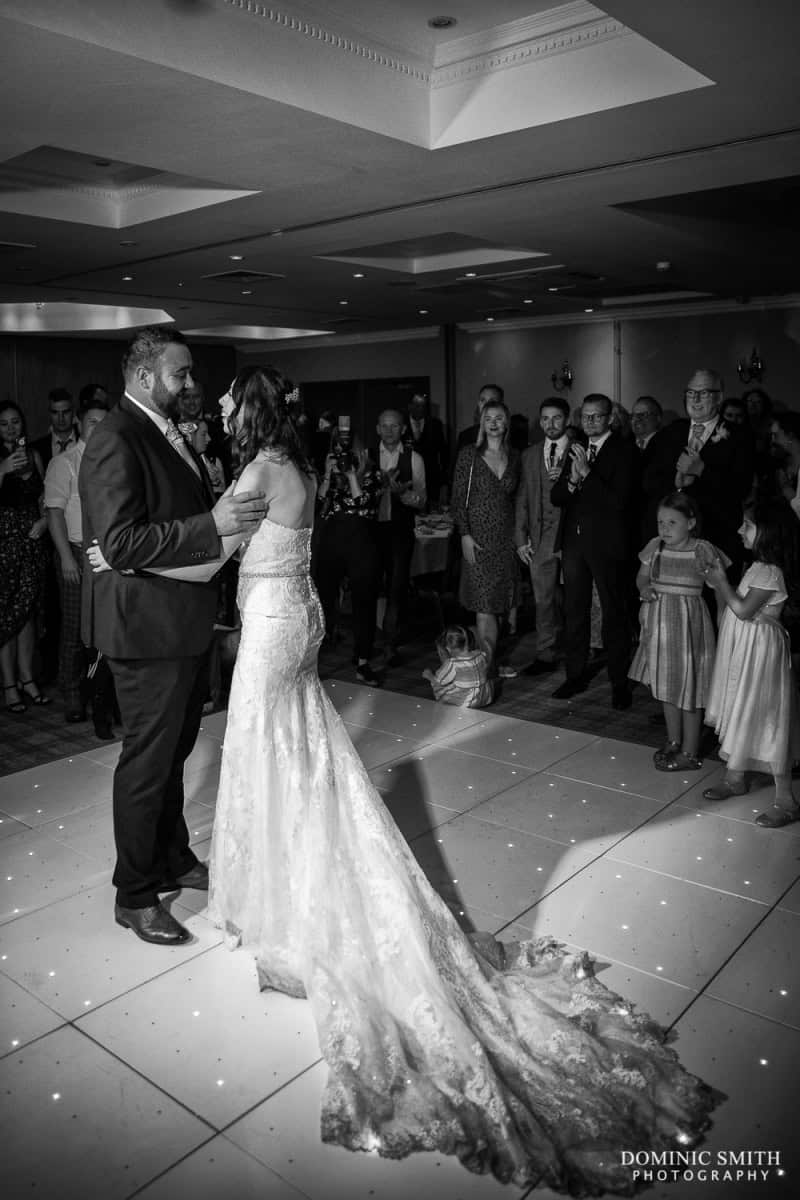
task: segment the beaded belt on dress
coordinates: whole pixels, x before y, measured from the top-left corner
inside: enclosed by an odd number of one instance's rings
[[[244,570],[240,569],[240,579],[251,578],[300,578],[307,577],[309,573],[307,566],[298,566],[297,569],[268,570],[250,569]]]

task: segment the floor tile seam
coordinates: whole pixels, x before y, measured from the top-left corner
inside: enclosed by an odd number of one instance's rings
[[[133,1200],[164,1177],[171,1171],[215,1140],[220,1135],[215,1131],[211,1131],[208,1137],[187,1151],[178,1158],[159,1171],[153,1176],[140,1185],[136,1187],[134,1191],[125,1194],[122,1200]]]
[[[800,1027],[790,1025],[766,1014],[758,1012],[718,996],[708,994],[706,985],[701,993],[696,999],[704,998],[711,1000],[716,1004],[721,1004],[728,1008],[750,1015],[767,1022],[771,1025],[783,1030],[789,1029],[790,1031],[800,1033]]]
[[[689,811],[693,811],[699,814],[716,816],[732,822],[752,828],[755,824],[755,820],[751,817],[743,817],[728,813],[716,808],[711,809],[705,808],[699,808],[695,805],[691,805],[675,800],[675,806]],[[790,829],[788,833],[783,835],[794,839],[800,843],[800,831],[796,833]],[[761,832],[769,834],[770,830],[765,830]]]
[[[130,996],[140,989],[162,979],[174,971],[199,960],[223,944],[221,933],[220,940],[193,955],[189,958],[182,959],[146,978],[126,988],[122,991],[94,1005],[89,1009],[71,1018],[64,1018],[72,1022],[76,1023],[88,1019],[105,1008]],[[191,916],[199,915],[192,911]]]
[[[70,1021],[69,1026],[77,1033],[101,1051],[114,1059],[120,1064],[163,1095],[211,1131],[212,1136],[219,1132],[217,1128],[208,1118],[193,1110],[187,1103],[171,1093],[165,1086],[150,1078],[144,1071],[125,1059],[122,1055],[79,1026],[76,1021]]]
[[[793,1031],[794,1032],[800,1033],[800,1023],[793,1024],[788,1020],[783,1021],[778,1018],[765,1013],[709,991],[703,991],[706,998],[725,1004],[729,1007],[759,1018],[770,1021],[771,1023]]]
[[[231,1129],[240,1122],[244,1120],[265,1103],[274,1099],[294,1083],[325,1061],[324,1056],[320,1055],[305,1067],[286,1080],[267,1095],[255,1102],[218,1130],[219,1134],[226,1137],[237,1148],[241,1149],[237,1142],[229,1136]],[[250,1155],[267,1167],[271,1170],[275,1170],[272,1166],[256,1156]]]
[[[45,911],[55,905],[74,898],[91,889],[103,885],[105,881],[101,879],[89,882],[78,887],[73,891],[61,895],[40,905],[28,908],[12,915],[5,919],[0,915],[0,938],[2,935],[2,930],[25,918]],[[103,873],[108,875],[110,880],[112,868],[104,868]]]
[[[768,908],[774,906],[775,902],[771,900],[761,900],[754,896],[732,891],[726,888],[718,887],[653,867],[643,865],[629,860],[616,857],[612,854],[607,855],[610,862],[646,871],[661,877],[668,878],[693,886],[752,903]]]
[[[666,805],[674,803],[677,797],[670,797],[667,801],[662,797],[649,796],[642,792],[635,791],[632,789],[616,787],[612,785],[562,774],[547,768],[543,773],[553,774],[556,778],[568,780],[569,782],[587,785],[623,795],[635,796],[639,798]]]
[[[555,838],[549,838],[545,835],[533,833],[513,824],[506,824],[496,821],[491,821],[475,814],[475,809],[494,801],[497,797],[493,796],[477,803],[473,808],[467,811],[483,823],[494,825],[500,828],[505,828],[531,836],[537,836],[567,847],[580,844],[576,842],[564,843]],[[652,820],[660,815],[669,805],[662,805],[662,807],[653,812],[637,825],[621,833],[619,837],[603,850],[602,854],[607,853],[609,849],[621,844],[627,837],[643,828]],[[636,799],[648,799],[637,794]],[[607,836],[614,837],[613,833]]]
[[[7,1051],[0,1052],[0,1064],[13,1055],[21,1053],[28,1050],[39,1042],[51,1035],[73,1026],[73,1022],[56,1013],[55,1015],[59,1016],[59,1024],[54,1027],[32,1037]]]

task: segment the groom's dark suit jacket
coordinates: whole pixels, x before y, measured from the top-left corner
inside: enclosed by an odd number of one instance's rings
[[[203,563],[219,556],[220,542],[210,510],[215,500],[202,465],[199,478],[147,416],[124,396],[117,407],[95,429],[85,448],[79,479],[85,547],[95,539],[114,570],[95,575],[88,569],[83,572],[83,641],[112,658],[179,658],[203,653],[211,641],[217,601],[216,583],[188,583],[141,573],[145,567],[177,567]],[[131,569],[138,573],[131,575],[119,573]]]

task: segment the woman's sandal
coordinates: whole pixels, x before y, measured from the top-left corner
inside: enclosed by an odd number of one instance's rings
[[[794,810],[787,809],[774,802],[771,808],[755,817],[755,824],[765,828],[779,828],[800,821],[800,806],[795,805]]]
[[[665,764],[668,759],[681,751],[680,742],[673,742],[669,741],[662,747],[653,754],[653,762],[657,769],[662,770],[666,769]]]
[[[6,704],[6,711],[11,714],[16,715],[24,714],[27,710],[26,704],[20,698],[20,700]],[[12,691],[18,692],[18,688],[16,684],[10,685],[2,685],[4,693],[8,693]]]
[[[680,750],[666,756],[663,761],[656,762],[656,768],[660,770],[669,772],[698,770],[702,768],[703,764],[703,760],[699,757],[695,755],[690,755]]]
[[[20,691],[36,706],[45,706],[51,703],[51,698],[42,694],[34,680],[24,681],[20,680],[17,685]],[[31,688],[35,688],[35,692],[31,692]]]
[[[704,799],[712,801],[722,801],[734,796],[740,796],[745,794],[749,791],[747,781],[743,781],[741,785],[733,785],[724,779],[719,785],[705,789],[702,794]]]

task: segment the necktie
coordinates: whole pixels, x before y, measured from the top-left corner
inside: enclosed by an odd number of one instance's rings
[[[704,423],[696,422],[692,424],[690,433],[689,448],[693,453],[699,453],[703,446],[703,437],[705,428]]]
[[[167,419],[166,436],[170,444],[183,459],[198,477],[200,477],[200,470],[192,457],[184,438],[180,431],[171,419]]]
[[[587,462],[590,467],[594,462],[597,456],[597,447],[595,443],[590,443],[588,449]]]

